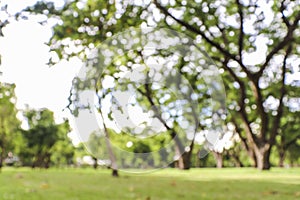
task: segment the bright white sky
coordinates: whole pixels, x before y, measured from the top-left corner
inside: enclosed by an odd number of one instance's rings
[[[41,26],[34,18],[29,20],[25,20],[12,22],[6,26],[3,30],[4,37],[0,37],[0,52],[2,63],[0,67],[0,71],[3,73],[0,77],[1,82],[16,83],[17,108],[23,109],[27,103],[31,108],[48,108],[54,112],[57,121],[61,121],[62,118],[66,117],[70,118],[70,114],[66,111],[62,112],[68,103],[69,90],[71,89],[72,80],[79,70],[82,64],[78,59],[74,59],[69,62],[63,61],[56,65],[50,68],[46,63],[48,62],[50,57],[49,48],[46,44],[49,40],[52,34],[51,26]],[[29,0],[25,1],[15,0],[7,0],[8,4],[8,13],[13,14],[19,11],[29,5],[33,5],[36,0]],[[78,143],[78,139],[73,131],[70,135],[74,141],[74,143]],[[4,14],[2,12],[0,16],[3,19]]]
[[[47,107],[56,111],[63,108],[63,105],[67,105],[67,96],[70,90],[71,82],[73,77],[80,67],[80,63],[74,60],[71,62],[62,62],[50,68],[50,67],[46,65],[49,59],[49,47],[43,43],[47,42],[51,34],[50,29],[49,29],[31,21],[23,21],[10,24],[3,30],[5,37],[0,39],[1,45],[0,49],[2,57],[2,61],[1,70],[3,74],[1,81],[17,84],[16,91],[18,99],[18,107],[22,108],[24,104],[28,104],[32,107],[38,108]]]
[[[51,55],[49,46],[46,45],[52,35],[51,25],[42,25],[38,23],[39,18],[30,15],[29,20],[14,21],[8,24],[3,30],[4,37],[0,37],[0,54],[2,57],[2,63],[0,67],[0,71],[3,73],[0,77],[1,82],[16,83],[17,106],[20,110],[24,109],[26,104],[35,109],[43,108],[47,108],[54,111],[56,119],[59,122],[66,117],[70,119],[70,123],[73,130],[69,135],[72,139],[74,144],[87,140],[90,133],[100,127],[99,120],[94,114],[87,111],[80,112],[79,118],[74,119],[68,110],[62,111],[68,104],[69,93],[72,83],[73,78],[79,73],[82,63],[80,60],[75,58],[69,61],[62,61],[50,68],[47,64]],[[8,13],[14,14],[26,7],[34,4],[36,0],[21,1],[19,0],[5,0],[2,4],[8,3]],[[108,127],[115,127],[115,123],[109,123]],[[0,17],[5,18],[6,14],[2,14]],[[58,6],[61,1],[56,0]],[[26,129],[26,122],[22,126]],[[91,97],[89,94],[87,97]],[[20,119],[22,119],[20,114]]]

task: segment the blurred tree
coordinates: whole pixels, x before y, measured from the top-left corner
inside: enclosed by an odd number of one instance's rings
[[[294,73],[293,59],[299,60],[297,53],[299,42],[296,32],[299,32],[300,8],[295,6],[298,1],[269,1],[265,3],[257,1],[209,1],[165,3],[163,4],[156,0],[154,2],[164,16],[163,20],[168,27],[176,29],[181,28],[201,40],[205,49],[218,66],[222,67],[223,76],[227,87],[229,116],[239,129],[239,133],[255,163],[258,169],[270,169],[270,153],[280,129],[280,122],[283,115],[284,106],[289,106],[287,96],[293,89],[299,90],[296,85],[287,85],[287,75]],[[179,16],[174,13],[179,10],[183,12]],[[257,59],[255,61],[249,59]]]
[[[29,109],[24,112],[24,116],[28,123],[29,129],[22,131],[26,142],[26,147],[23,151],[22,158],[28,161],[25,161],[31,163],[31,167],[42,167],[46,168],[50,167],[52,153],[56,153],[54,154],[60,153],[59,157],[64,157],[69,160],[73,155],[70,140],[66,136],[70,130],[69,125],[67,121],[61,124],[56,124],[54,120],[54,116],[52,111],[45,109],[37,110]],[[59,150],[60,145],[65,145],[66,149],[61,149],[60,148],[61,152],[55,152],[55,150]],[[61,162],[60,161],[56,159],[57,162]],[[61,141],[66,140],[63,142]]]
[[[300,163],[300,154],[299,150],[300,146],[300,140],[297,140],[297,142],[291,144],[287,150],[287,160],[289,160],[289,164],[291,165],[287,165],[292,167],[294,166],[299,167]]]
[[[141,160],[140,156],[139,156],[134,153],[141,154],[146,154],[151,152],[159,150],[166,145],[162,145],[168,139],[161,135],[156,137],[156,139],[146,138],[142,139],[123,132],[117,133],[112,129],[108,129],[111,145],[122,150],[120,151],[116,151],[115,156],[121,158],[119,162],[123,168],[146,168],[155,166],[160,168],[161,164],[161,160],[167,160],[163,158],[165,155],[160,154],[161,158],[148,155],[143,157],[145,159],[144,162],[140,162]],[[107,147],[105,142],[106,138],[104,135],[104,130],[99,130],[101,131],[96,131],[89,135],[88,141],[84,143],[92,157],[104,165],[111,167],[111,163],[106,162],[110,159]],[[121,152],[130,152],[125,156]]]
[[[287,112],[287,115],[283,116],[283,118],[281,122],[280,131],[277,137],[277,142],[276,146],[278,151],[279,161],[278,165],[281,167],[284,167],[284,162],[286,158],[286,154],[295,155],[297,155],[297,152],[294,153],[293,151],[298,151],[295,147],[297,146],[297,142],[300,141],[300,115],[299,111],[297,112]],[[298,156],[292,156],[294,158]]]
[[[92,155],[91,155],[94,160],[94,169],[97,169],[98,165],[98,158],[101,158],[101,156],[104,156],[104,152],[106,148],[105,149],[105,144],[102,144],[101,141],[98,136],[96,132],[89,134],[89,138],[86,144],[88,146],[89,150],[90,151]]]
[[[54,145],[51,149],[51,160],[56,166],[67,165],[67,166],[73,164],[74,162],[75,147],[72,143],[71,139],[69,138],[67,132],[68,134],[71,130],[68,120],[66,120],[62,123],[57,125],[58,127],[58,139]]]
[[[0,171],[3,165],[3,162],[9,151],[10,152],[15,152],[16,145],[20,140],[18,132],[19,132],[21,123],[17,117],[17,110],[15,106],[16,102],[15,91],[14,93],[15,86],[14,84],[0,83]]]
[[[43,13],[49,12],[48,16],[62,20],[64,24],[61,26],[55,26],[55,33],[52,39],[53,49],[57,54],[60,59],[69,58],[73,56],[78,56],[83,59],[86,59],[88,51],[92,49],[106,39],[130,26],[137,26],[147,21],[147,19],[153,18],[152,11],[154,9],[154,5],[147,9],[147,3],[141,2],[140,6],[132,2],[123,1],[119,2],[109,1],[90,1],[86,2],[80,1],[75,1],[73,2],[68,2],[63,8],[55,10],[53,3],[43,3],[39,2],[34,8],[28,9],[32,12]],[[184,146],[180,140],[174,136],[178,135],[178,130],[175,130],[181,125],[178,124],[173,128],[167,125],[163,118],[159,117],[161,122],[176,141],[176,150],[180,168],[185,169],[190,169],[190,158],[193,150],[194,142],[192,139],[189,147],[187,147],[190,151],[185,151]],[[155,109],[153,103],[158,102],[158,98],[152,98],[159,93],[153,90],[150,84],[144,88],[140,88],[140,92],[144,97],[145,105],[152,107],[155,110],[161,110],[162,108]],[[203,80],[195,82],[200,75],[198,74],[190,75],[186,72],[185,75],[194,82],[192,90],[198,90],[198,84],[203,84]],[[196,115],[198,115],[197,108],[191,110],[192,119],[190,119],[196,126],[201,127],[198,119]],[[181,60],[177,63],[176,69],[181,73],[188,62]],[[112,68],[116,67],[113,65],[109,74],[113,75],[116,71]],[[180,82],[175,86],[177,90],[182,86]],[[181,95],[191,95],[191,89],[186,93]],[[173,97],[168,103],[171,101],[175,101],[177,97]],[[143,19],[134,17],[144,15]],[[164,95],[163,91],[159,94],[160,98]],[[158,112],[155,112],[156,116],[162,115]],[[67,48],[72,46],[73,44],[75,48]],[[168,79],[177,78],[178,77],[171,77]],[[172,116],[179,119],[179,116]],[[190,99],[190,104],[192,104],[192,100]],[[164,90],[168,90],[168,88],[164,88]],[[205,99],[205,94],[202,99]]]
[[[77,144],[75,147],[74,156],[75,162],[75,166],[79,167],[82,166],[82,162],[83,164],[82,160],[84,156],[90,155],[90,154],[87,150],[84,143],[80,142],[82,143]]]
[[[299,91],[299,83],[292,84],[295,80],[294,75],[300,71],[297,65],[299,58],[298,52],[300,41],[299,32],[300,9],[298,0],[242,1],[199,0],[191,1],[161,1],[156,0],[150,1],[85,1],[76,0],[66,3],[64,7],[59,9],[46,9],[54,7],[48,4],[46,8],[42,2],[35,7],[28,10],[38,13],[46,13],[50,17],[58,19],[58,24],[54,28],[54,34],[50,43],[53,50],[57,52],[59,58],[64,59],[76,56],[85,59],[89,51],[106,39],[131,26],[165,26],[188,35],[200,43],[203,48],[219,67],[224,79],[228,96],[229,119],[233,122],[238,129],[242,141],[255,166],[260,169],[267,169],[271,168],[270,155],[272,148],[276,143],[276,138],[279,134],[281,120],[285,112],[290,112],[291,101],[296,102],[299,111],[299,93],[294,93],[294,99],[287,98],[293,90]],[[196,79],[188,79],[192,82]]]

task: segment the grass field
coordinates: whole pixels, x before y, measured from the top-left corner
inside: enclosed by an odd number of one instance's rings
[[[0,174],[0,200],[21,200],[97,200],[101,199],[108,200],[123,200],[127,199],[138,200],[163,200],[188,199],[192,200],[205,199],[220,199],[224,200],[243,199],[263,199],[265,200],[300,199],[300,169],[281,169],[275,168],[268,172],[263,172],[248,168],[236,169],[193,169],[189,171],[181,171],[174,169],[166,169],[147,174],[137,175],[125,173],[121,173],[119,178],[111,178],[109,170],[77,169],[62,169],[34,170],[23,168],[18,169],[12,168],[4,168]]]

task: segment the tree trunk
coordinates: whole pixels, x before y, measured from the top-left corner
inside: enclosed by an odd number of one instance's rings
[[[191,158],[194,147],[194,139],[195,139],[194,137],[189,146],[189,151],[185,151],[183,148],[183,146],[179,140],[176,142],[175,140],[175,150],[178,158],[177,165],[178,168],[184,170],[189,170],[191,167]]]
[[[118,167],[116,158],[112,148],[111,143],[109,138],[109,134],[108,130],[104,121],[103,113],[102,112],[101,108],[100,106],[99,110],[98,110],[101,117],[104,130],[105,135],[105,139],[106,145],[108,152],[111,163],[112,173],[113,178],[114,177],[118,177]],[[98,95],[98,97],[99,105],[101,106],[101,99]]]
[[[252,161],[253,162],[252,166],[256,168],[257,167],[257,163],[256,158],[254,151],[252,147],[253,145],[250,147],[246,138],[241,135],[242,130],[239,127],[239,126],[235,120],[233,119],[232,121],[234,124],[236,128],[236,130],[238,134],[241,139],[241,144],[242,146],[246,151],[248,155]]]
[[[47,170],[50,166],[51,162],[51,154],[49,153],[47,153],[45,158],[44,161],[44,166]]]
[[[178,168],[184,170],[189,170],[191,167],[191,161],[190,163],[191,155],[191,151],[187,152],[185,152],[179,157],[178,162]]]
[[[250,158],[252,162],[252,166],[255,168],[257,168],[258,164],[257,163],[257,157],[253,149],[249,148],[247,151],[247,153]]]
[[[279,159],[279,167],[282,167],[280,168],[284,167],[284,156],[280,156]]]
[[[118,177],[118,168],[116,158],[112,149],[110,141],[108,137],[108,133],[106,127],[105,128],[107,136],[105,139],[106,140],[106,144],[107,146],[110,159],[111,162],[112,174],[113,177]]]
[[[235,167],[236,167],[240,168],[245,166],[243,164],[238,157],[233,157],[235,165]]]
[[[232,151],[228,151],[229,157],[230,155],[233,159],[233,161],[235,165],[235,167],[244,167],[244,166],[239,157],[238,153],[234,150]]]
[[[257,158],[255,154],[255,153],[252,152],[252,156],[251,156],[253,163],[253,167],[256,168],[258,167]]]
[[[112,176],[114,177],[118,177],[119,175],[118,174],[118,170],[116,169],[112,169]]]
[[[279,152],[279,167],[284,167],[285,153],[285,151],[283,150]]]
[[[4,151],[2,147],[1,146],[0,160],[0,173],[3,165],[4,153]]]
[[[223,157],[222,153],[214,152],[213,152],[216,162],[216,167],[218,168],[222,168],[223,166]]]
[[[271,167],[270,160],[270,156],[271,148],[265,149],[266,148],[262,148],[256,151],[255,152],[257,163],[257,169],[264,170],[269,170]]]
[[[98,161],[97,163],[98,159],[96,157],[92,157],[94,161],[93,168],[96,169],[97,169],[98,165]]]

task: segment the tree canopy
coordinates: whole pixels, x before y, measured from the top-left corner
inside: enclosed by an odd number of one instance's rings
[[[226,121],[232,123],[246,151],[256,167],[260,169],[267,169],[271,168],[270,157],[272,150],[282,139],[285,134],[291,135],[290,131],[282,129],[288,118],[293,119],[299,110],[299,79],[295,78],[295,74],[299,73],[299,33],[300,9],[298,0],[262,1],[247,0],[225,1],[218,0],[210,1],[206,0],[184,1],[171,0],[167,1],[105,1],[101,0],[91,1],[67,1],[63,8],[55,8],[54,4],[41,2],[29,10],[32,12],[46,15],[57,20],[57,24],[54,28],[54,34],[49,44],[61,60],[76,56],[88,60],[92,50],[106,40],[131,27],[142,28],[149,27],[164,27],[187,35],[211,57],[222,76],[227,94],[226,103],[228,114]],[[186,74],[187,81],[199,85],[196,68],[192,68]],[[289,119],[289,127],[294,127],[294,121]],[[147,83],[141,92],[147,94]],[[133,57],[138,58],[138,52],[134,52]],[[158,52],[159,56],[165,56],[163,52]],[[112,74],[114,69],[110,68]]]
[[[12,84],[0,83],[0,168],[2,167],[4,159],[6,158],[8,153],[10,152],[14,152],[15,149],[16,151],[16,145],[20,140],[20,127],[21,123],[17,117],[17,110],[15,106],[16,102],[16,98],[14,90],[16,85]]]
[[[24,114],[26,119],[28,123],[28,130],[23,130],[23,135],[25,139],[26,146],[25,146],[21,155],[25,163],[31,164],[32,167],[41,167],[48,168],[51,163],[51,159],[58,165],[63,161],[67,164],[72,162],[72,158],[74,153],[74,148],[70,140],[67,135],[70,131],[70,127],[67,120],[60,124],[56,124],[54,118],[53,112],[47,109],[43,109],[39,110],[29,109]]]

